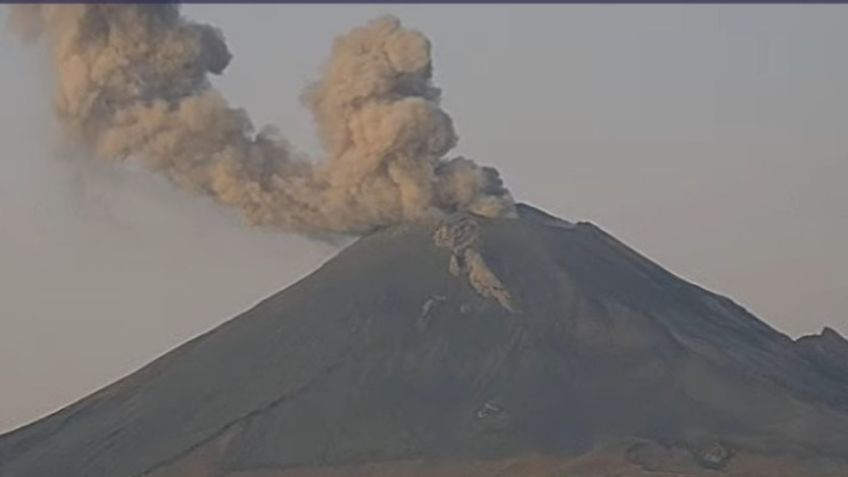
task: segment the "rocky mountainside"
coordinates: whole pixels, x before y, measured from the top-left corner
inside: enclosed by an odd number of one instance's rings
[[[573,224],[522,205],[519,219],[489,219],[462,214],[437,222],[390,228],[360,239],[314,273],[225,324],[189,342],[128,377],[44,419],[0,438],[0,474],[4,477],[150,477],[417,476],[606,476],[738,475],[755,476],[848,476],[848,342],[832,330],[794,342],[729,300],[674,276],[590,223]]]

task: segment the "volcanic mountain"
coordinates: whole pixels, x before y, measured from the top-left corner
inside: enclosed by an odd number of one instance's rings
[[[362,238],[307,277],[219,327],[183,345],[130,376],[54,414],[0,438],[0,474],[4,477],[88,477],[477,476],[632,476],[731,475],[764,476],[848,476],[848,342],[832,330],[795,341],[765,324],[731,301],[674,276],[590,223],[569,223],[523,204],[516,219],[490,219],[463,213],[438,221],[388,228]]]

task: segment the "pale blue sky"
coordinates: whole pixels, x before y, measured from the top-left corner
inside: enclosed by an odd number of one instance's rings
[[[499,168],[516,197],[573,220],[591,220],[680,275],[734,299],[771,324],[793,336],[831,326],[848,333],[848,187],[848,134],[848,55],[848,6],[373,6],[186,6],[187,15],[222,27],[236,60],[216,83],[234,103],[248,108],[257,123],[275,123],[295,145],[310,152],[317,148],[308,116],[297,99],[326,56],[333,36],[382,13],[396,13],[407,25],[423,30],[433,41],[437,81],[461,137],[458,152]],[[0,287],[0,430],[14,427],[80,397],[139,366],[177,344],[226,319],[313,269],[335,249],[287,235],[243,229],[235,217],[139,171],[94,166],[83,158],[71,158],[51,146],[50,83],[43,60],[20,47],[9,34],[1,34],[0,47]]]

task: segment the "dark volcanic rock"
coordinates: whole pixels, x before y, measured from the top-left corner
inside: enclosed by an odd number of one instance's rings
[[[848,382],[848,341],[831,328],[825,328],[820,334],[804,336],[796,341],[802,355],[806,357],[824,373],[844,382]]]
[[[459,215],[441,223],[395,227],[361,239],[308,277],[211,332],[189,342],[136,373],[63,410],[0,439],[0,474],[4,477],[89,477],[254,475],[253,471],[416,459],[428,462],[467,461],[534,454],[564,456],[585,453],[612,439],[633,438],[662,443],[662,448],[693,449],[701,464],[724,468],[737,452],[790,455],[803,459],[829,458],[832,463],[848,458],[848,382],[841,362],[845,348],[828,337],[792,341],[729,300],[679,279],[589,223],[572,224],[523,205],[520,219],[487,219]]]

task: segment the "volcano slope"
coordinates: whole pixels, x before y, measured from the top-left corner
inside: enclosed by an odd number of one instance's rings
[[[50,416],[0,438],[0,474],[4,477],[174,477],[379,476],[596,476],[731,475],[764,476],[848,475],[848,370],[843,359],[848,343],[831,330],[796,342],[766,325],[734,303],[670,274],[592,224],[572,224],[522,204],[518,219],[489,219],[462,214],[438,222],[389,228],[361,239],[306,278],[218,328],[183,345],[130,376]]]

